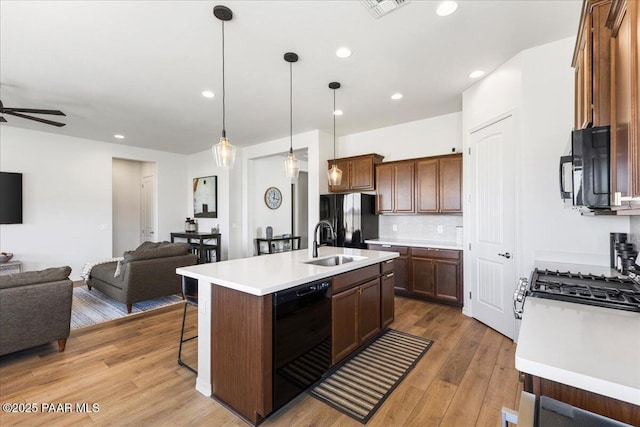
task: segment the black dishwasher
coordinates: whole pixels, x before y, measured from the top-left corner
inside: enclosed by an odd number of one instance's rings
[[[273,411],[277,410],[317,381],[329,370],[331,362],[331,279],[326,279],[274,293],[273,299]]]

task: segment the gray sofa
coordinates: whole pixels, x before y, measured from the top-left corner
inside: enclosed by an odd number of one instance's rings
[[[88,289],[96,288],[107,295],[126,305],[128,313],[131,313],[133,303],[175,294],[181,294],[181,278],[175,272],[176,268],[197,264],[197,255],[189,253],[189,247],[188,243],[150,242],[145,242],[133,251],[124,252],[124,258],[118,269],[118,262],[111,262],[94,266],[87,281]]]
[[[0,276],[0,356],[44,344],[54,340],[58,341],[59,351],[64,351],[70,328],[73,283],[69,278],[71,267],[66,266],[38,271],[33,271]]]

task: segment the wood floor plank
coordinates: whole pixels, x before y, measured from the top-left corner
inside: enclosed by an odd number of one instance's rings
[[[183,306],[179,304],[158,311],[72,332],[64,353],[58,353],[56,342],[0,358],[0,402],[71,403],[82,402],[99,403],[99,413],[0,414],[0,426],[94,425],[215,426],[241,427],[247,425],[223,406],[195,391],[195,374],[177,365],[177,355]],[[515,344],[474,320],[462,315],[459,309],[403,298],[395,298],[396,318],[392,328],[434,340],[434,344],[414,369],[394,391],[367,425],[377,427],[452,425],[452,421],[474,420],[483,425],[496,425],[499,418],[496,408],[503,402],[511,402],[516,409],[522,387],[513,364]],[[361,424],[308,395],[301,395],[264,422],[265,427],[278,426],[357,427]],[[183,358],[197,365],[197,339],[185,344]],[[186,336],[197,333],[197,312],[188,309]],[[458,414],[463,410],[469,412],[464,418]]]
[[[480,325],[484,327],[484,332],[475,352],[472,360],[465,372],[460,382],[453,399],[441,423],[442,427],[451,426],[467,426],[475,425],[484,400],[503,337],[495,331]],[[495,423],[499,417],[499,410],[491,421]]]

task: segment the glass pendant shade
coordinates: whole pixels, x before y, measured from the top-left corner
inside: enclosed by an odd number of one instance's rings
[[[337,186],[341,185],[342,177],[342,170],[339,169],[336,164],[333,164],[331,168],[327,171],[328,181],[330,186]]]
[[[299,165],[297,160],[291,151],[284,161],[283,165],[285,174],[287,178],[293,181],[297,180],[299,173]]]
[[[224,169],[228,169],[233,168],[235,160],[236,152],[236,147],[230,144],[229,143],[227,137],[221,137],[218,143],[213,146],[212,149],[216,162],[217,166]]]
[[[226,136],[226,128],[225,77],[225,38],[224,23],[231,20],[233,16],[232,10],[225,6],[219,5],[214,7],[213,12],[214,16],[222,22],[222,73],[222,136],[218,143],[212,146],[212,151],[215,158],[216,164],[219,168],[226,169],[230,169],[234,166],[236,154],[236,147],[230,144]]]

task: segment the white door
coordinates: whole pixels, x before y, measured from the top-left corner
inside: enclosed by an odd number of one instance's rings
[[[472,313],[475,318],[508,337],[513,339],[515,335],[515,322],[512,306],[513,291],[516,283],[514,252],[516,242],[515,235],[515,129],[513,116],[509,116],[470,134],[470,175],[471,179],[469,209],[473,219],[469,255],[470,265],[464,268],[471,268],[472,287],[471,302]]]
[[[142,177],[142,208],[141,212],[142,216],[142,240],[145,241],[156,242],[155,223],[155,176],[151,175]]]

